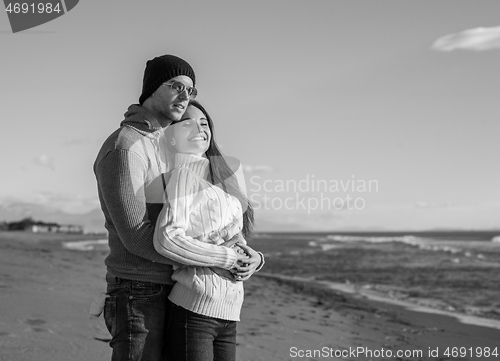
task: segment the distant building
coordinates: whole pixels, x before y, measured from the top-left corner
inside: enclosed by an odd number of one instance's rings
[[[27,224],[24,229],[26,231],[30,231],[34,233],[57,233],[59,229],[59,225],[55,223],[50,223],[36,222],[32,224]]]
[[[8,225],[8,229],[11,230],[27,230],[31,228],[36,222],[31,218],[25,218],[20,221],[14,222],[9,222]]]
[[[7,224],[8,230],[22,230],[31,232],[36,233],[63,233],[82,234],[84,231],[82,226],[76,225],[60,225],[56,223],[50,223],[38,221],[35,221],[31,218],[26,218],[18,222],[11,222]]]
[[[63,233],[69,233],[80,234],[84,233],[84,230],[82,226],[76,225],[60,225],[58,231],[58,232]]]

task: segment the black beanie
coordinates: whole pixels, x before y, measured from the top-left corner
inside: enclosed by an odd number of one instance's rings
[[[163,55],[147,61],[144,73],[142,93],[139,99],[139,103],[141,104],[155,92],[160,85],[174,77],[181,75],[189,76],[193,82],[193,87],[195,84],[195,74],[193,69],[187,62],[180,58],[172,55]]]

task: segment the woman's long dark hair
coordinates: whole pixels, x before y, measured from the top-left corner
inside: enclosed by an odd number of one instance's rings
[[[202,111],[206,118],[211,132],[211,137],[209,146],[205,154],[210,162],[210,174],[212,182],[214,185],[218,186],[226,192],[235,197],[240,201],[243,212],[243,227],[242,232],[245,238],[251,237],[254,221],[254,213],[253,208],[249,200],[245,197],[238,184],[235,173],[238,167],[232,169],[220,151],[215,140],[214,124],[210,116],[203,106],[197,100],[191,100],[190,104]]]

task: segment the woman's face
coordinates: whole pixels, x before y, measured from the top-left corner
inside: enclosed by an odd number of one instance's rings
[[[194,106],[189,106],[179,122],[174,123],[170,126],[172,131],[172,143],[179,153],[186,153],[201,156],[206,152],[209,146],[211,138],[211,133],[208,121],[202,111]]]

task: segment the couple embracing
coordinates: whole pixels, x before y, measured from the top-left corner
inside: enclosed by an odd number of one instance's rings
[[[108,232],[110,252],[105,260],[107,287],[104,309],[105,322],[111,334],[112,360],[157,361],[163,360],[182,361],[234,361],[236,350],[236,327],[243,301],[243,282],[264,265],[263,255],[249,247],[244,240],[252,234],[253,208],[239,185],[237,175],[215,143],[214,123],[206,110],[196,99],[195,72],[187,62],[173,55],[163,55],[148,61],[144,73],[142,92],[138,103],[129,107],[120,126],[104,143],[94,164],[99,196]]]

